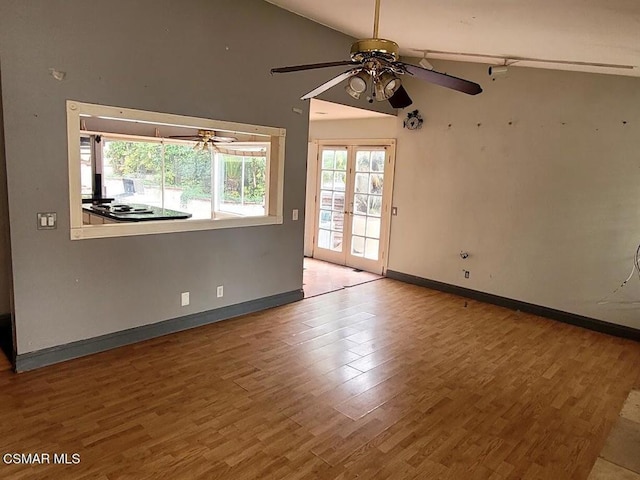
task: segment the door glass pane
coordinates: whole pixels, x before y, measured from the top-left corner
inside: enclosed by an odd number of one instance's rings
[[[318,233],[318,247],[340,252],[342,251],[344,223],[347,158],[347,148],[322,148],[321,155],[320,189]]]
[[[342,232],[343,230],[344,218],[344,213],[340,212],[333,212],[332,214],[332,218],[331,229],[337,232]]]
[[[364,254],[365,258],[373,260],[378,260],[379,240],[368,238],[366,238],[366,245]]]
[[[382,194],[383,184],[383,174],[371,174],[370,178],[369,187],[369,193],[378,194],[378,195]]]
[[[371,171],[376,172],[384,172],[384,165],[385,151],[381,150],[371,152]]]
[[[330,231],[321,229],[320,231],[319,229],[318,240],[318,246],[321,248],[329,249],[330,247]]]
[[[322,174],[321,188],[330,190],[333,189],[333,179],[334,177],[333,172],[329,171],[323,171]]]
[[[371,152],[367,151],[357,151],[356,156],[356,171],[363,172],[370,172],[370,162]]]
[[[368,217],[366,224],[366,237],[377,239],[381,238],[380,237],[380,218]]]
[[[340,191],[344,191],[345,189],[346,176],[346,172],[341,172],[337,171],[335,172],[334,183],[334,187],[333,185],[334,190]]]
[[[332,205],[332,193],[333,192],[329,191],[322,190],[320,194],[320,207],[323,208],[330,209]]]
[[[356,235],[365,236],[367,218],[366,216],[358,215],[354,215],[352,225],[352,233]]]
[[[354,185],[353,208],[354,214],[352,222],[351,251],[352,255],[366,258],[371,260],[378,261],[380,254],[379,250],[380,246],[382,199],[384,183],[384,172],[386,153],[384,149],[369,150],[361,149],[356,151],[356,172],[354,176]]]
[[[341,232],[332,232],[331,235],[331,250],[341,252],[342,248],[343,236]]]
[[[367,214],[368,204],[368,195],[364,195],[356,194],[354,197],[354,214],[359,213],[363,214]]]
[[[379,217],[381,214],[382,200],[382,196],[372,195],[368,195],[368,201],[369,205],[368,214]]]
[[[335,161],[334,163],[335,153],[333,150],[323,150],[322,155],[322,169],[334,169]]]
[[[333,204],[332,206],[333,210],[343,212],[345,211],[344,206],[345,194],[342,192],[334,192],[333,197]]]
[[[319,227],[329,229],[331,224],[331,212],[327,210],[320,210],[319,221]]]
[[[353,236],[352,239],[352,249],[351,254],[355,256],[363,257],[364,256],[365,244],[365,238],[363,237],[357,236]]]
[[[335,152],[335,169],[338,170],[346,170],[347,166],[347,151],[345,150],[339,150]]]
[[[369,174],[365,173],[356,173],[355,178],[355,193],[369,193]]]

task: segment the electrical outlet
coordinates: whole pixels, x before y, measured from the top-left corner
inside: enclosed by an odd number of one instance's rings
[[[299,210],[297,209],[293,209],[292,214],[292,219],[293,221],[297,221],[299,217]]]
[[[223,297],[224,293],[224,287],[221,285],[217,287],[217,297],[219,298]]]
[[[181,306],[186,306],[190,304],[190,293],[188,292],[184,292],[182,293],[181,294]]]
[[[469,277],[470,279],[470,271],[464,270],[463,269],[464,275],[464,277],[468,279]]]

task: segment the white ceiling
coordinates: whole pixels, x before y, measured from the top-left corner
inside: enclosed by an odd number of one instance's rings
[[[425,50],[427,58],[469,61],[491,64],[503,64],[505,59],[517,66],[523,66],[635,76],[640,76],[640,0],[381,0],[379,37],[392,40],[400,44],[402,55],[420,58]],[[368,38],[372,37],[375,0],[266,0],[276,5],[356,38]],[[632,66],[632,69],[538,62],[512,61],[513,57],[570,62],[580,62]],[[473,54],[469,56],[432,53],[435,51]],[[323,61],[341,60],[339,58],[328,58]],[[299,63],[306,63],[302,57]],[[348,59],[348,51],[343,58]]]
[[[394,116],[387,114],[348,106],[312,98],[310,105],[310,114],[309,119],[313,121],[326,120],[364,119],[365,118],[391,118]]]

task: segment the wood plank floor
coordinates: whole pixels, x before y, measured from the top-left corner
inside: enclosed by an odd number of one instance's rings
[[[80,453],[79,465],[7,465],[0,462],[0,479],[157,479],[465,479],[586,479],[640,370],[640,344],[486,304],[385,279],[254,314],[22,374],[0,371],[0,453]]]

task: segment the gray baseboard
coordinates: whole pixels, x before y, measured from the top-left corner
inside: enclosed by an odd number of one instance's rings
[[[17,355],[15,362],[15,372],[22,372],[92,354],[196,327],[298,301],[304,298],[303,290],[295,290],[280,294],[249,301],[213,310],[176,318],[152,324],[146,325],[71,343]]]
[[[388,270],[385,275],[389,278],[421,286],[504,307],[529,313],[547,318],[615,336],[633,340],[640,341],[640,330],[595,319],[555,309],[478,291],[395,271]]]

